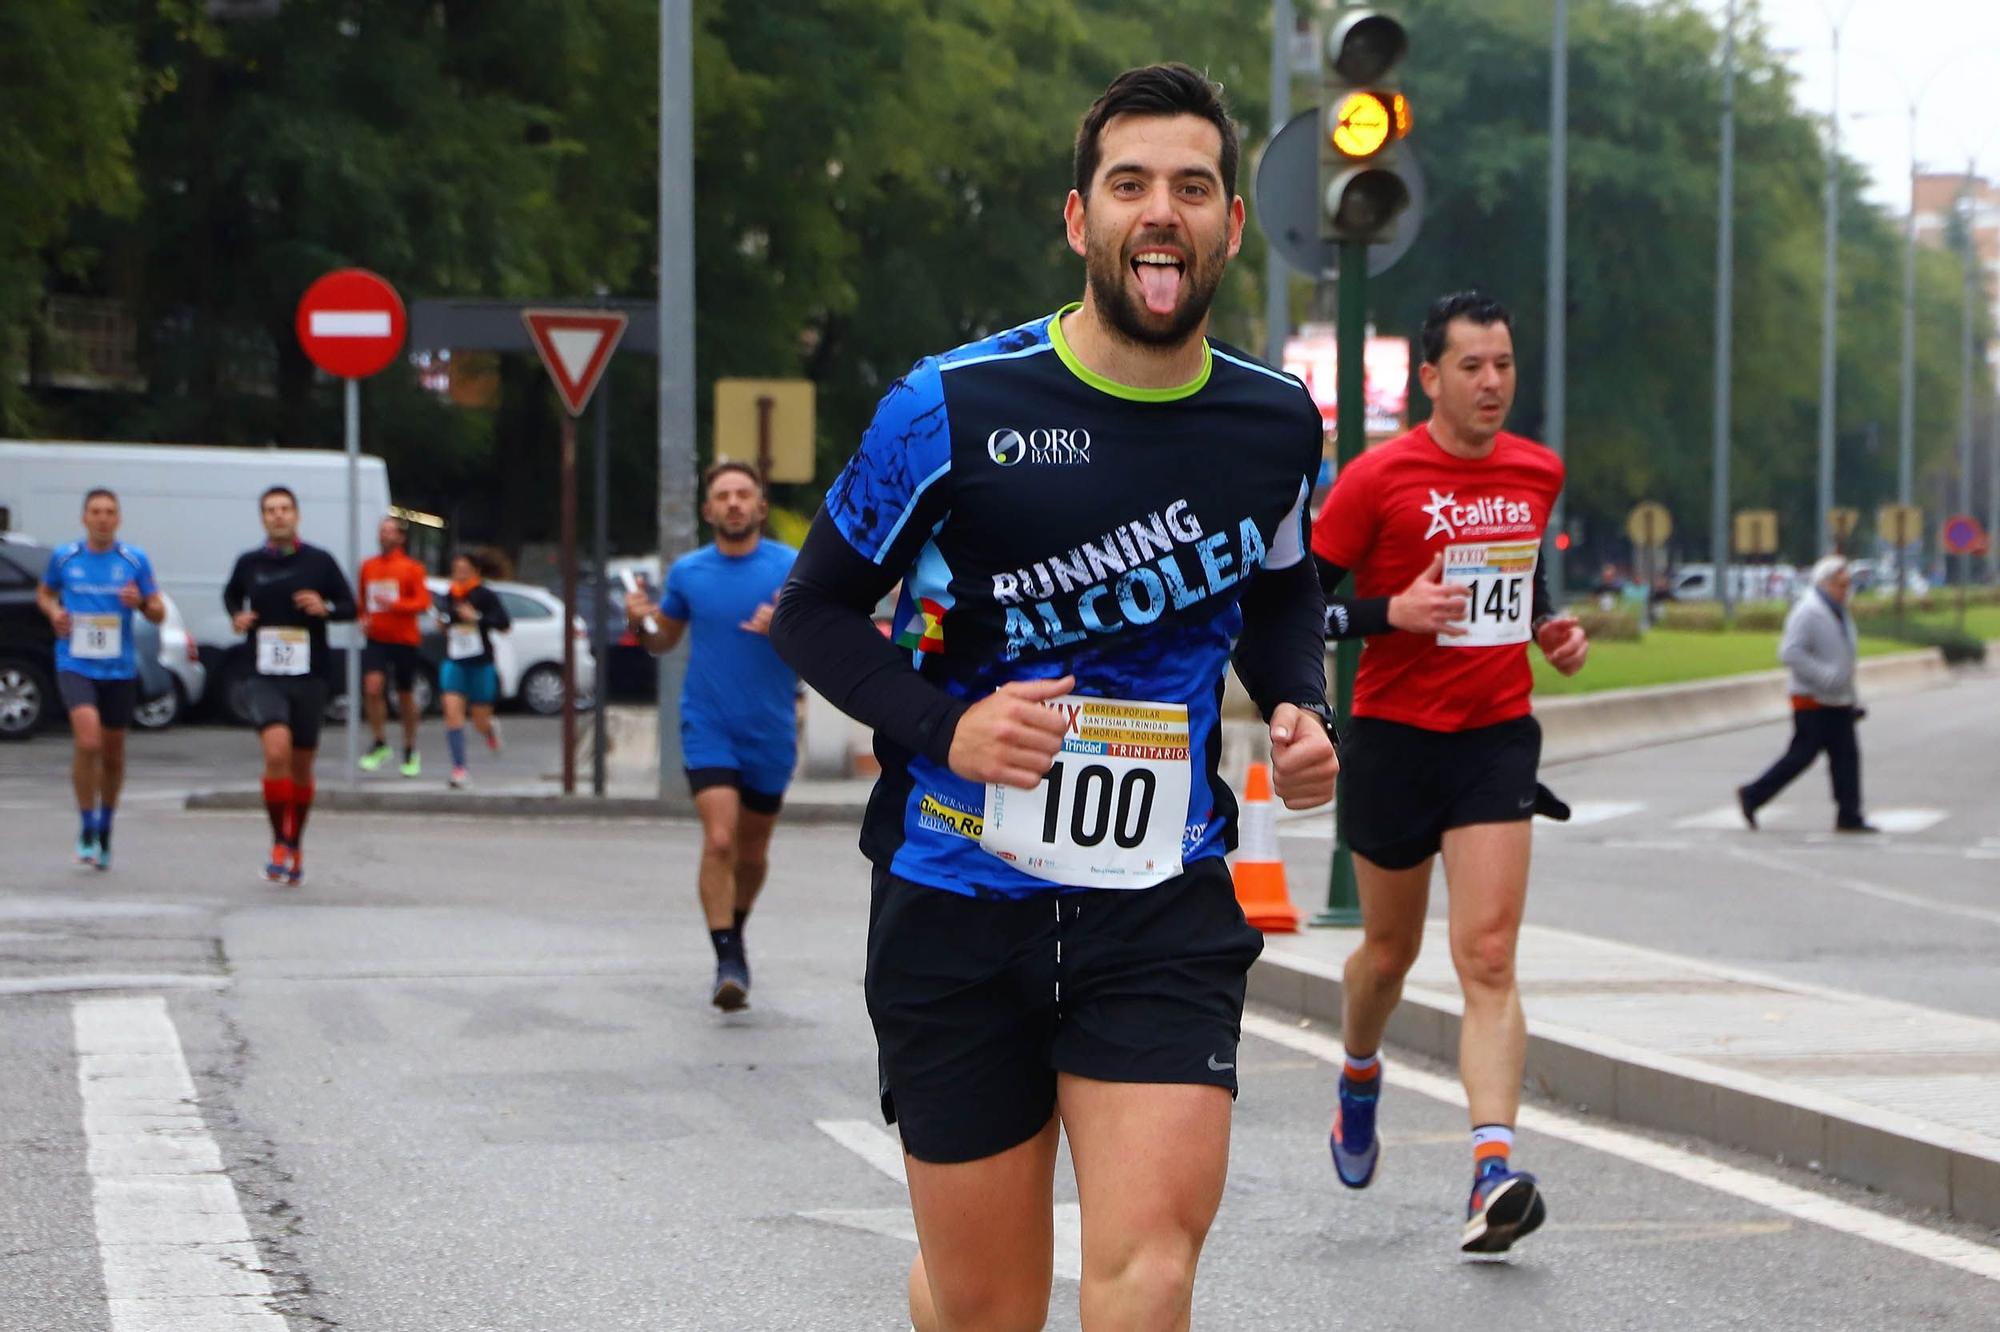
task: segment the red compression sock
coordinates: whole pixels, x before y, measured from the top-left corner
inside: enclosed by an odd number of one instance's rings
[[[286,829],[290,807],[294,797],[293,782],[289,779],[266,779],[262,783],[263,797],[275,840],[282,842],[287,840]]]

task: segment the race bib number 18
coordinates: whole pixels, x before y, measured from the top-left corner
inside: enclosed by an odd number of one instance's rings
[[[1465,632],[1458,634],[1438,634],[1437,645],[1448,647],[1475,647],[1527,643],[1532,619],[1533,582],[1540,544],[1529,539],[1505,542],[1454,544],[1445,549],[1444,582],[1465,585],[1471,590],[1466,617],[1451,626]]]
[[[113,659],[120,656],[122,643],[121,616],[114,614],[74,614],[71,620],[70,651],[73,658],[93,660]]]
[[[1062,749],[1042,783],[1031,792],[992,784],[986,787],[981,847],[1029,875],[1071,887],[1146,888],[1179,874],[1191,786],[1189,725],[1185,705],[1068,696],[1047,703],[1070,721]]]

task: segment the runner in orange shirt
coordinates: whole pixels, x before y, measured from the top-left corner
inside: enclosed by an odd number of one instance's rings
[[[419,669],[420,615],[432,608],[423,565],[407,554],[407,525],[400,517],[384,517],[377,530],[381,553],[363,562],[360,570],[362,625],[366,643],[363,654],[363,690],[367,717],[375,742],[358,766],[372,773],[392,756],[385,735],[387,706],[386,686],[388,674],[394,672],[404,740],[404,757],[399,772],[409,779],[419,775],[421,764],[417,743],[419,712],[414,691]]]

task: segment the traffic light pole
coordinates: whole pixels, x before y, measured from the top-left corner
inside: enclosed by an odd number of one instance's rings
[[[1337,464],[1342,471],[1359,456],[1365,447],[1366,412],[1364,364],[1367,318],[1368,245],[1364,242],[1344,241],[1340,243],[1337,326]],[[1362,920],[1352,854],[1336,822],[1334,847],[1326,908],[1311,920],[1319,926],[1359,926]],[[1336,646],[1334,709],[1343,722],[1351,715],[1355,681],[1362,645],[1359,639],[1343,639]],[[1350,571],[1338,594],[1351,596],[1353,578]],[[1344,787],[1345,774],[1338,781]]]

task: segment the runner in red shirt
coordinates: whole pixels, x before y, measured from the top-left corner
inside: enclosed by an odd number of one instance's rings
[[[1537,443],[1501,431],[1517,385],[1509,314],[1478,292],[1438,300],[1422,327],[1420,377],[1434,405],[1432,419],[1345,466],[1314,525],[1312,547],[1329,597],[1352,570],[1353,595],[1328,602],[1329,637],[1367,636],[1342,753],[1341,829],[1354,855],[1365,937],[1345,966],[1343,1036],[1347,1055],[1330,1142],[1338,1175],[1351,1188],[1369,1184],[1380,1152],[1375,1130],[1382,1034],[1422,942],[1433,859],[1442,851],[1450,899],[1450,945],[1464,995],[1460,1063],[1472,1120],[1475,1174],[1462,1246],[1467,1252],[1500,1252],[1542,1223],[1546,1211],[1533,1176],[1508,1166],[1527,1043],[1513,964],[1526,893],[1541,733],[1531,711],[1530,639],[1564,675],[1582,668],[1589,641],[1576,620],[1554,614],[1537,550],[1564,477],[1561,460]]]

